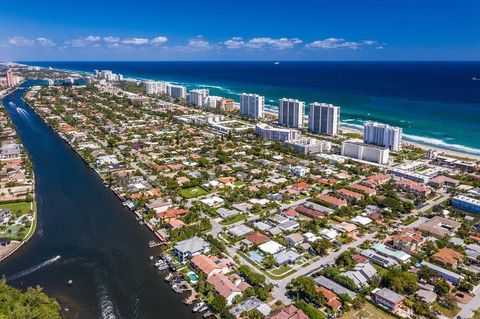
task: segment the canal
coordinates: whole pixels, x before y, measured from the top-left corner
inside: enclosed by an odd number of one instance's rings
[[[193,318],[192,312],[181,301],[181,297],[175,294],[165,282],[157,270],[153,268],[148,259],[152,252],[146,245],[154,237],[150,231],[136,222],[133,213],[126,209],[112,192],[104,186],[101,180],[65,142],[21,99],[26,89],[22,88],[3,99],[3,105],[7,110],[27,151],[31,157],[36,178],[36,196],[38,211],[38,223],[35,235],[19,251],[0,264],[0,276],[5,275],[9,284],[19,288],[40,285],[50,295],[58,299],[64,309],[62,314],[67,318],[95,318],[110,319],[123,318],[127,319],[140,318]],[[69,280],[73,280],[73,285],[68,285]],[[8,105],[12,101],[16,106]]]

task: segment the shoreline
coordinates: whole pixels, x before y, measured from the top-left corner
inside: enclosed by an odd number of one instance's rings
[[[433,149],[438,151],[440,155],[450,156],[457,157],[465,158],[471,160],[480,161],[480,155],[473,154],[450,150],[445,148],[437,147],[439,146],[432,146],[420,143],[407,140],[402,140],[402,144],[416,147],[420,148],[424,150]],[[361,134],[363,137],[363,131],[355,129],[350,127],[340,126],[339,130],[343,133],[350,133]]]
[[[452,147],[458,145],[462,147],[470,148],[474,150],[478,150],[479,154],[473,154],[467,151],[452,150],[452,149],[432,144],[413,141],[404,138],[403,143],[424,149],[434,149],[441,153],[457,157],[468,158],[476,160],[480,160],[480,149],[460,144],[450,144]],[[123,79],[143,82],[141,81],[152,81],[169,82],[177,85],[213,88],[219,87],[218,86],[201,83],[183,82],[157,79],[150,77],[141,77],[133,75],[129,75]],[[51,69],[67,73],[71,73],[80,75],[93,76],[93,72],[89,71],[76,70],[59,68],[53,68]],[[271,115],[277,116],[277,109],[275,105],[269,104],[265,104],[264,113]],[[340,124],[340,130],[346,131],[351,130],[352,133],[364,133],[360,130],[357,130],[351,127],[347,127]],[[428,139],[429,137],[418,135],[411,135],[420,138]],[[342,121],[354,119],[347,118]],[[447,144],[449,144],[442,140],[438,140]],[[34,64],[29,64],[27,65],[31,66]],[[48,68],[43,66],[40,68]],[[224,87],[222,90],[226,90]],[[308,119],[308,116],[304,117]]]

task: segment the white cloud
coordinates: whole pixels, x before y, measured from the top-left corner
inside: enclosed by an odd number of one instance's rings
[[[213,48],[209,42],[201,36],[198,36],[198,37],[191,39],[189,39],[187,47],[192,49],[201,50],[207,50]]]
[[[33,46],[35,41],[31,39],[20,36],[14,36],[7,39],[7,44],[11,45],[12,46]]]
[[[105,36],[107,37],[103,37],[103,41],[104,41],[111,44],[117,43],[121,40],[120,39],[119,37],[109,36]]]
[[[150,40],[150,43],[154,45],[160,45],[168,41],[168,38],[164,36],[158,36]]]
[[[123,45],[124,44],[131,45],[144,45],[149,43],[149,39],[145,38],[129,38],[122,40]]]
[[[91,36],[87,36],[85,39],[85,41],[92,42],[96,42],[101,40],[101,37],[100,36],[96,36],[90,35]]]
[[[347,41],[342,38],[326,38],[328,39],[314,41],[306,45],[307,48],[326,49],[335,49],[342,48],[351,49],[355,50],[361,47],[368,46],[376,45],[379,43],[376,41],[370,40],[358,41],[360,42],[352,41]]]
[[[259,49],[263,48],[268,47],[275,49],[280,49],[280,50],[293,48],[296,45],[302,43],[302,40],[298,38],[279,38],[261,37],[253,38],[245,42],[241,37],[234,37],[222,43],[228,48],[231,49],[247,48],[252,49]]]
[[[54,47],[56,45],[51,39],[44,37],[37,37],[36,40],[36,42],[40,45],[44,47]]]

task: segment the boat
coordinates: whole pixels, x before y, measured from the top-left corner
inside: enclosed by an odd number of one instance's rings
[[[73,284],[73,280],[69,280],[68,283],[69,287],[70,286]]]
[[[192,310],[194,312],[199,312],[201,308],[205,307],[205,303],[204,302],[200,302],[196,304],[195,304]]]
[[[473,76],[472,80],[479,81],[480,81],[480,78],[474,77]]]
[[[14,107],[16,106],[14,102],[10,101],[8,104],[9,106]]]
[[[169,273],[165,278],[164,280],[167,282],[170,282],[174,276],[174,273]]]
[[[207,311],[203,316],[203,318],[206,318],[214,315],[213,312],[209,311]]]
[[[279,61],[275,61],[274,64],[275,65],[277,65],[281,63]]]
[[[208,310],[208,306],[206,304],[197,311],[199,312],[203,312],[207,310]]]
[[[169,268],[169,265],[162,260],[161,259],[156,262],[155,262],[154,266],[159,270],[165,270]]]

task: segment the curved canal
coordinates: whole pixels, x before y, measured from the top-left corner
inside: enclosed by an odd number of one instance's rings
[[[3,99],[3,105],[7,109],[20,137],[32,160],[36,179],[36,195],[38,211],[38,223],[35,235],[12,256],[0,264],[0,275],[6,275],[8,283],[20,288],[37,285],[44,287],[45,291],[58,299],[64,308],[63,315],[67,318],[131,319],[136,318],[192,318],[191,312],[171,290],[162,277],[147,261],[152,252],[146,245],[154,235],[144,227],[139,226],[131,212],[123,207],[115,195],[103,185],[102,181],[64,141],[21,99],[26,89],[22,88]],[[73,280],[73,285],[68,286],[68,280]],[[16,106],[8,105],[12,101]]]

